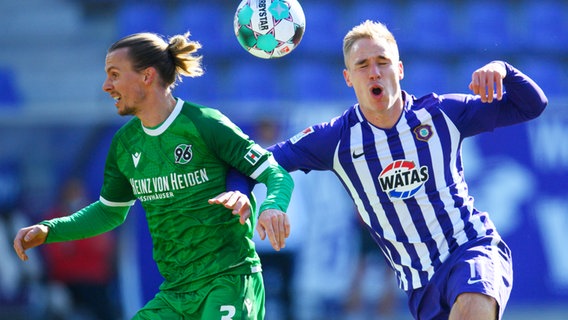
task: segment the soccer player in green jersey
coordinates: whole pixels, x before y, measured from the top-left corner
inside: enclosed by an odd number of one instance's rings
[[[153,33],[141,33],[125,37],[112,45],[107,52],[105,68],[107,76],[102,88],[114,99],[119,114],[135,116],[114,135],[106,161],[103,184],[99,200],[69,216],[46,221],[20,229],[14,240],[15,251],[22,260],[28,260],[25,250],[47,243],[76,240],[94,236],[113,229],[123,223],[131,206],[137,198],[144,208],[153,241],[153,256],[164,279],[158,294],[135,315],[133,319],[217,319],[221,320],[264,319],[264,289],[259,258],[252,240],[254,224],[263,239],[267,236],[276,251],[283,247],[291,229],[286,212],[293,187],[292,179],[286,171],[277,164],[271,154],[255,143],[219,111],[184,101],[172,95],[172,89],[182,76],[196,77],[202,75],[201,57],[196,54],[201,44],[189,39],[189,33],[174,36],[167,40]],[[258,221],[239,220],[239,211],[249,199],[236,191],[226,192],[226,175],[230,166],[267,185],[267,197],[260,207]]]

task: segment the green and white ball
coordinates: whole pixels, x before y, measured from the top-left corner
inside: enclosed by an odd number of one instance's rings
[[[306,24],[303,9],[297,0],[242,0],[236,11],[234,19],[234,28],[237,39],[243,48],[253,55],[260,58],[267,59],[283,57],[293,51],[299,44],[303,36]]]

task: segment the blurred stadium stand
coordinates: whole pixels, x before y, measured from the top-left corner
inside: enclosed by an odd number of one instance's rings
[[[360,0],[362,1],[354,1],[344,7],[347,14],[344,32],[345,34],[352,26],[356,25],[365,20],[375,20],[383,22],[397,37],[404,29],[403,26],[404,24],[403,19],[406,14],[404,10],[403,3],[387,1]],[[396,40],[400,42],[400,38]]]
[[[165,34],[166,30],[166,10],[163,5],[158,2],[133,2],[127,1],[119,5],[116,16],[117,34],[117,38],[139,32],[154,32],[160,34]]]
[[[218,3],[206,1],[188,1],[180,4],[179,8],[174,10],[171,16],[173,23],[169,28],[170,34],[178,34],[190,31],[192,38],[198,41],[203,45],[201,54],[217,59],[224,57],[228,57],[237,51],[243,50],[237,40],[234,34],[233,21],[230,10],[230,6],[220,6]]]
[[[18,107],[22,102],[21,93],[20,95],[18,82],[16,78],[15,72],[9,67],[0,67],[0,108],[11,108]]]
[[[203,58],[206,74],[198,79],[187,78],[174,90],[177,96],[222,110],[239,124],[250,125],[251,116],[271,114],[286,121],[286,115],[302,108],[325,107],[342,109],[356,100],[351,88],[346,87],[343,77],[342,38],[351,27],[367,19],[383,21],[397,37],[406,74],[401,87],[418,96],[431,92],[466,92],[472,70],[494,59],[508,60],[539,82],[553,103],[552,112],[558,112],[554,120],[567,118],[568,98],[568,0],[479,1],[437,1],[373,1],[369,0],[343,1],[300,0],[307,19],[306,32],[300,46],[288,56],[268,61],[256,58],[244,51],[234,36],[233,17],[238,1],[216,0],[198,1],[160,0],[28,0],[22,1],[0,0],[0,137],[0,161],[16,158],[23,164],[23,187],[28,191],[23,207],[31,216],[55,200],[54,188],[68,176],[83,170],[94,195],[98,194],[107,145],[113,132],[126,120],[116,116],[112,101],[100,88],[104,79],[104,58],[109,45],[123,35],[141,31],[153,31],[167,36],[191,31],[193,39],[203,43]],[[552,307],[537,296],[518,300],[512,299],[512,313],[506,319],[531,319],[552,320],[568,318],[566,300]],[[557,297],[567,297],[564,287],[548,293]],[[6,315],[0,302],[0,318]],[[568,168],[559,167],[561,173],[567,172]],[[19,319],[11,313],[9,319]],[[554,128],[562,134],[562,127]]]
[[[342,8],[339,6],[332,6],[325,2],[315,1],[303,1],[301,2],[306,19],[306,30],[298,51],[309,55],[325,57],[334,56],[341,52],[341,42],[344,34],[342,21],[344,21],[342,14]]]
[[[458,51],[463,44],[461,42],[457,32],[458,18],[456,6],[450,2],[434,0],[424,1],[410,2],[404,10],[405,14],[404,26],[401,30],[403,41],[401,45],[412,48],[415,51],[435,52],[438,54],[447,54]],[[416,39],[423,39],[417,42]]]
[[[518,44],[514,40],[514,29],[513,20],[515,8],[510,5],[506,2],[500,1],[483,0],[479,1],[464,1],[458,11],[464,14],[460,25],[461,28],[458,39],[465,50],[471,51],[488,50],[508,53],[513,52],[518,49]]]
[[[552,53],[566,53],[568,45],[568,2],[548,0],[542,1],[533,1],[525,0],[519,7],[519,20],[515,22],[515,28],[517,37],[523,50],[530,52],[540,52],[544,51]]]

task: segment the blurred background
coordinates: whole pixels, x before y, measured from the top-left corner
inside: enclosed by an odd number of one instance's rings
[[[568,154],[568,1],[537,0],[501,1],[477,0],[454,1],[300,0],[307,20],[306,33],[299,47],[289,55],[272,61],[256,58],[242,50],[233,33],[233,15],[239,1],[215,0],[200,1],[52,0],[0,1],[0,319],[128,319],[154,295],[161,281],[151,257],[151,245],[143,212],[137,203],[124,225],[105,236],[32,250],[29,262],[20,262],[11,248],[14,234],[22,226],[71,212],[97,199],[106,155],[112,134],[129,119],[117,116],[112,99],[101,90],[107,46],[127,34],[148,30],[168,36],[191,31],[192,37],[202,43],[206,75],[197,79],[187,79],[176,90],[174,95],[221,110],[264,147],[288,137],[314,123],[327,121],[355,102],[353,91],[343,81],[342,37],[353,26],[368,18],[385,22],[397,38],[405,70],[403,89],[417,96],[429,93],[467,92],[472,70],[496,58],[508,61],[537,81],[549,97],[549,107],[539,119],[526,124],[505,128],[467,140],[464,145],[465,174],[479,210],[488,210],[514,254],[515,283],[505,319],[568,319]],[[332,174],[313,172],[308,176],[294,173],[296,188],[289,212],[293,230],[286,249],[277,253],[258,238],[258,249],[262,256],[267,296],[267,319],[409,319],[405,298],[370,238],[363,230],[346,192]]]

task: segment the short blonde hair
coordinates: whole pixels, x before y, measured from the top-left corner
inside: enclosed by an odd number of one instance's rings
[[[396,40],[393,35],[387,27],[383,23],[367,20],[352,28],[346,35],[343,40],[343,50],[344,62],[347,68],[347,58],[354,44],[357,40],[364,39],[371,39],[382,38],[386,39],[388,43],[392,45],[393,48],[396,55],[396,59],[399,59],[399,55],[398,46]]]
[[[176,35],[168,39],[167,43],[160,35],[146,32],[129,35],[119,40],[110,46],[108,53],[121,48],[128,48],[128,55],[135,71],[140,71],[153,66],[158,72],[165,86],[171,88],[175,87],[178,81],[182,81],[182,76],[195,77],[201,76],[204,72],[201,63],[202,57],[195,53],[202,47],[200,43],[189,39],[190,33],[188,32],[182,35]]]

